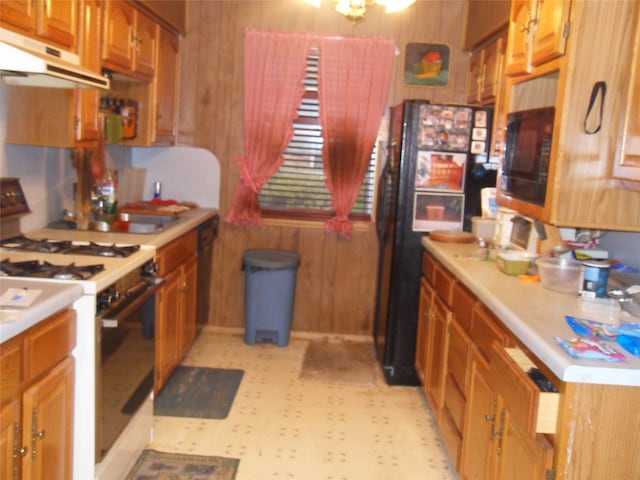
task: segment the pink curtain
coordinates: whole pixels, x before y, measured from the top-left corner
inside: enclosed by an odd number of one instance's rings
[[[302,34],[249,30],[245,30],[244,58],[244,155],[236,157],[241,169],[239,182],[236,188],[230,211],[225,218],[227,222],[239,225],[258,225],[262,223],[258,195],[262,186],[279,168],[283,161],[282,153],[289,142],[293,133],[292,123],[304,92],[303,81],[306,68],[306,57],[311,40],[308,35]]]
[[[369,162],[385,107],[394,60],[394,44],[391,39],[358,37],[325,37],[320,40],[319,89],[319,104],[323,135],[323,156],[326,185],[332,196],[332,206],[336,215],[326,223],[325,229],[330,232],[336,232],[345,237],[350,237],[353,223],[347,218],[358,195]]]

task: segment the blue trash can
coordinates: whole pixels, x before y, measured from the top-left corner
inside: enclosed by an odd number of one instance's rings
[[[268,249],[249,249],[244,252],[242,266],[245,272],[245,343],[252,345],[261,341],[270,341],[282,347],[287,345],[289,340],[295,293],[297,270],[300,260],[299,253],[291,251]]]

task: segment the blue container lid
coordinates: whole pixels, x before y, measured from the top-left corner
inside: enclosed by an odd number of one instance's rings
[[[296,252],[283,250],[267,249],[249,249],[244,252],[243,259],[244,266],[249,266],[270,269],[281,269],[294,268],[298,266],[300,262],[300,255]]]

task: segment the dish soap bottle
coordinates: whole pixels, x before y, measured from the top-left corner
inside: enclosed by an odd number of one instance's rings
[[[116,213],[117,205],[116,190],[117,192],[117,171],[107,169],[101,185],[100,192],[104,200],[104,204],[103,213],[107,215],[111,215]]]

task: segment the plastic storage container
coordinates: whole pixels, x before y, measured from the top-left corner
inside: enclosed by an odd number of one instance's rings
[[[245,342],[250,345],[260,341],[270,341],[280,346],[286,346],[289,340],[295,293],[297,270],[300,260],[299,253],[290,251],[265,249],[249,249],[244,252],[243,259],[243,268],[245,272]]]
[[[584,267],[581,262],[571,259],[560,257],[554,257],[552,258],[541,258],[536,261],[541,282],[543,287],[560,292],[577,294],[581,291],[584,277]]]

